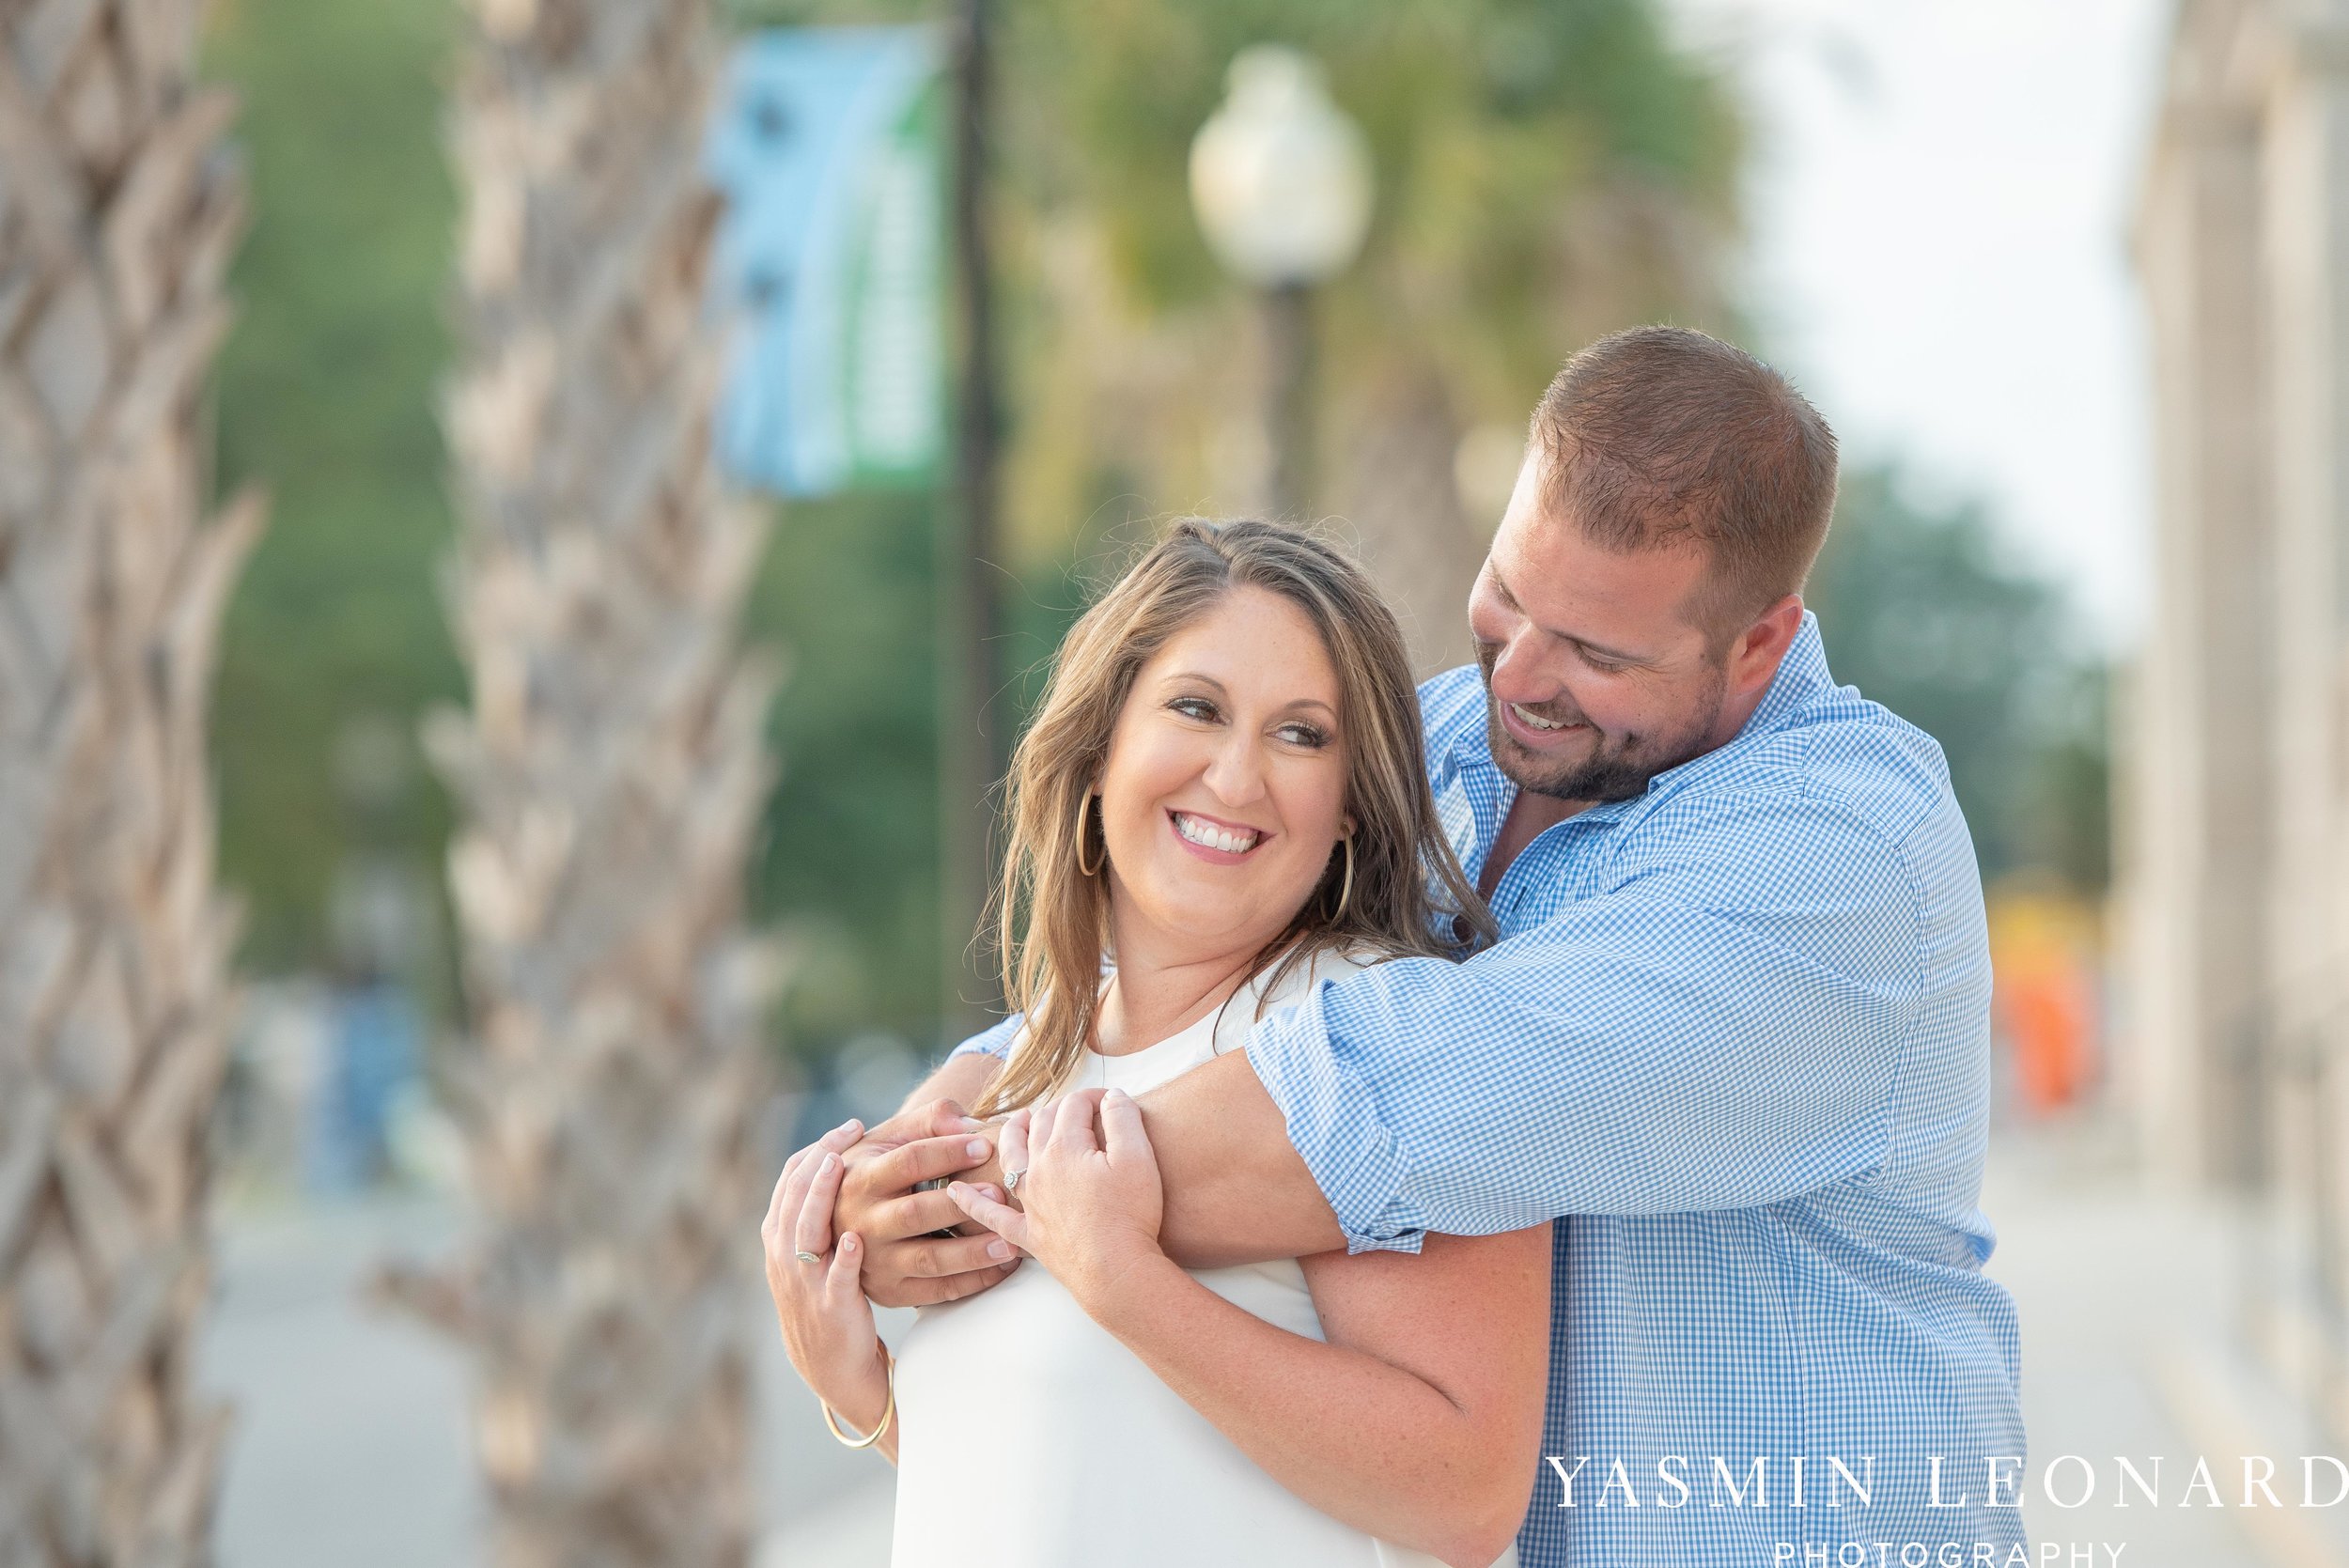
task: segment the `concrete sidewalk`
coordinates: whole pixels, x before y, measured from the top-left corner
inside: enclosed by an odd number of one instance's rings
[[[2121,1155],[2118,1132],[2091,1121],[2003,1135],[1995,1146],[1983,1204],[2000,1236],[1987,1271],[2009,1288],[2018,1305],[2029,1455],[2025,1514],[2034,1544],[2093,1545],[2096,1564],[2116,1560],[2126,1568],[2342,1568],[2349,1557],[2340,1525],[2349,1510],[2242,1510],[2242,1454],[2262,1452],[2277,1459],[2278,1493],[2289,1501],[2296,1495],[2300,1454],[2333,1452],[2280,1417],[2279,1401],[2232,1352],[2239,1239],[2231,1215],[2213,1205],[2148,1187]],[[2075,1454],[2093,1467],[2097,1492],[2082,1507],[2059,1508],[2038,1493],[2049,1459]],[[2149,1507],[2134,1490],[2119,1504],[2121,1455],[2150,1480],[2158,1458],[2160,1507]],[[2205,1458],[2223,1506],[2182,1506],[2197,1458]],[[2087,1471],[2067,1461],[2057,1481],[2065,1498],[2077,1496]]]
[[[459,1212],[437,1200],[381,1199],[334,1205],[233,1214],[221,1228],[220,1291],[201,1358],[203,1381],[238,1406],[217,1534],[223,1568],[465,1568],[481,1563],[482,1498],[471,1452],[468,1385],[462,1358],[426,1327],[365,1306],[357,1289],[379,1259],[440,1256],[460,1234]],[[764,1529],[760,1567],[886,1568],[892,1484],[886,1461],[836,1446],[782,1352],[763,1293],[744,1299],[761,1345],[757,1482]]]

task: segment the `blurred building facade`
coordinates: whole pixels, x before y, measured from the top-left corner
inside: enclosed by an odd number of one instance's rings
[[[2151,318],[2156,491],[2155,606],[2128,702],[2118,826],[2128,1022],[2122,1073],[2150,1157],[2164,1172],[2244,1203],[2241,1266],[2246,1345],[2337,1424],[2349,1410],[2343,1395],[2344,1076],[2339,1066],[2349,992],[2349,0],[2180,0],[2134,241]]]

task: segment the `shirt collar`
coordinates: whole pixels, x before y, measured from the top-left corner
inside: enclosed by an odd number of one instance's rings
[[[1782,730],[1821,692],[1833,686],[1815,613],[1806,609],[1799,627],[1761,702],[1741,729],[1739,741]]]
[[[1833,685],[1815,615],[1806,608],[1802,620],[1760,703],[1731,742],[1653,777],[1642,796],[1594,805],[1573,818],[1583,822],[1609,822],[1634,810],[1667,788],[1715,765],[1715,759],[1737,753],[1760,738],[1788,727],[1819,692]],[[1487,724],[1488,694],[1483,694],[1480,675],[1480,697],[1472,722],[1463,725],[1449,752],[1456,769],[1472,769],[1486,775],[1502,800],[1513,800],[1517,787],[1501,773],[1491,755]],[[1488,842],[1498,824],[1484,834]]]

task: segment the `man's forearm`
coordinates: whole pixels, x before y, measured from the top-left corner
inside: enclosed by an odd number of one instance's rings
[[[1215,1059],[1141,1096],[1145,1126],[1160,1168],[1166,1203],[1160,1240],[1168,1255],[1185,1266],[1203,1269],[1342,1250],[1346,1240],[1312,1173],[1289,1142],[1283,1117],[1247,1062],[1243,1051]],[[991,1157],[961,1172],[960,1179],[973,1183],[1003,1183],[999,1157]],[[967,1057],[954,1059],[916,1094],[919,1098],[954,1097],[954,1085],[941,1080]],[[970,1093],[983,1089],[990,1069]]]
[[[1141,1096],[1146,1129],[1160,1168],[1166,1200],[1161,1241],[1169,1256],[1189,1268],[1217,1267],[1328,1251],[1345,1247],[1346,1240],[1313,1174],[1290,1143],[1283,1117],[1241,1052],[1229,1052]]]

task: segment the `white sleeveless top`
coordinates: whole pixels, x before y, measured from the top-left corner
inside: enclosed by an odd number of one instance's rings
[[[1320,1513],[1284,1490],[1088,1315],[1046,1268],[1031,1259],[1000,1285],[963,1301],[923,1309],[895,1354],[900,1434],[892,1568],[1442,1568],[1435,1558],[1385,1544]],[[1159,1043],[1122,1056],[1086,1055],[1071,1087],[1118,1087],[1137,1095],[1246,1041],[1266,980],[1262,975],[1196,1024]],[[1191,1273],[1223,1298],[1281,1327],[1318,1340],[1324,1335],[1299,1263],[1289,1259]],[[1328,955],[1294,970],[1265,1009],[1269,1012],[1363,966]],[[1514,1548],[1495,1568],[1515,1564]]]

